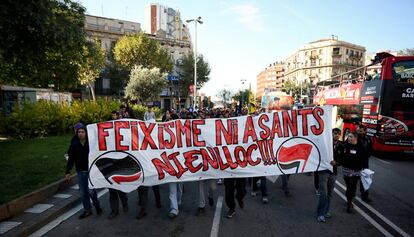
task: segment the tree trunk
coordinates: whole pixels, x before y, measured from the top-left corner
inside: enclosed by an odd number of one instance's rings
[[[94,87],[92,87],[92,83],[88,83],[89,86],[91,91],[93,101],[95,102],[96,100],[95,94]]]

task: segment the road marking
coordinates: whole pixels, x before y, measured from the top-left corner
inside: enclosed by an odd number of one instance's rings
[[[57,194],[56,194],[52,197],[57,198],[59,198],[66,199],[72,196],[73,195],[67,194],[59,193]]]
[[[81,203],[76,206],[47,224],[40,229],[30,235],[29,237],[40,237],[44,235],[56,227],[64,221],[68,219],[72,216],[78,212],[83,208],[82,203]],[[98,193],[98,199],[109,191],[106,188]]]
[[[385,161],[376,157],[374,157],[374,159],[386,164],[390,165],[393,163],[386,161]]]
[[[359,197],[356,197],[357,200],[364,206],[383,221],[391,227],[401,235],[405,237],[410,237],[410,235],[404,231],[391,221],[380,213],[370,205],[361,200]],[[346,190],[346,187],[341,183],[337,181],[335,182],[344,190]]]
[[[217,203],[212,227],[210,237],[217,237],[219,232],[219,227],[222,209],[223,200],[223,196],[219,196],[217,200]]]
[[[5,233],[21,224],[22,224],[22,222],[8,221],[2,221],[4,222],[0,222],[0,235],[6,234]]]
[[[383,235],[388,237],[392,237],[393,235],[386,230],[377,222],[373,219],[366,213],[362,210],[356,205],[354,203],[354,209],[360,214],[369,222],[380,231]],[[348,201],[347,200],[344,194],[341,193],[338,189],[334,188],[334,190],[344,201]]]
[[[23,212],[28,213],[33,213],[37,214],[41,213],[54,206],[53,204],[35,204],[35,205],[28,209]]]

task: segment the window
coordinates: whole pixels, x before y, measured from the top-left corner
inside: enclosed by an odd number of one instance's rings
[[[349,50],[349,49],[346,49],[346,53],[348,56]]]
[[[322,54],[322,49],[319,49],[319,54]]]
[[[350,52],[350,56],[354,56],[354,51],[352,49]]]
[[[333,47],[333,55],[340,55],[340,48],[339,47],[335,47],[334,49]]]
[[[393,64],[392,68],[393,80],[394,80],[399,83],[414,83],[414,61],[410,60],[412,61],[401,61],[394,64]]]
[[[316,66],[316,59],[311,59],[311,66]]]

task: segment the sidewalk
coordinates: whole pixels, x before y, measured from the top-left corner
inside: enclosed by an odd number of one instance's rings
[[[74,185],[72,184],[77,182],[75,176],[70,183],[63,179],[53,184],[41,189],[35,191],[31,193],[2,206],[2,215],[5,216],[4,212],[9,212],[13,213],[20,212],[20,213],[12,216],[11,218],[5,219],[0,222],[0,236],[8,237],[23,236],[27,236],[34,232],[52,220],[61,215],[76,205],[80,203],[80,197],[78,184]],[[41,200],[35,203],[31,203],[31,207],[19,211],[19,207],[25,206],[31,200]],[[49,193],[49,197],[43,197],[45,193]],[[57,184],[60,188],[55,188]],[[61,188],[63,185],[64,189]],[[69,184],[73,186],[68,186]]]

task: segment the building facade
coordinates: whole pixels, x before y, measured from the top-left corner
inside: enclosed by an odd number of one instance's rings
[[[297,83],[301,83],[306,82],[314,84],[318,83],[345,72],[364,66],[365,61],[365,47],[347,42],[341,41],[334,37],[330,39],[323,39],[309,43],[288,56],[285,62],[285,81],[290,80]],[[354,72],[355,75],[363,73],[361,69],[361,72]]]
[[[154,35],[162,35],[163,38],[178,40],[190,41],[190,36],[189,31],[187,25],[183,23],[181,19],[181,15],[179,11],[169,7],[154,3],[149,5],[145,6],[144,15],[144,31],[149,34]]]
[[[180,98],[180,67],[182,64],[182,59],[184,55],[192,52],[192,45],[190,40],[180,40],[175,38],[167,37],[162,31],[158,31],[157,34],[147,34],[148,37],[157,40],[163,48],[170,53],[173,64],[173,70],[167,78],[169,82],[168,86],[164,88],[160,96],[160,100],[153,103],[164,109],[168,109],[172,108],[181,107],[188,103],[187,98]],[[121,20],[97,16],[86,15],[85,28],[88,37],[97,41],[106,52],[108,62],[112,63],[113,57],[112,51],[118,39],[125,35],[142,32],[141,25],[140,23]],[[123,96],[125,84],[120,78],[116,78],[109,76],[104,76],[95,80],[95,91],[97,95]]]
[[[257,85],[256,88],[256,97],[260,100],[263,95],[267,92],[274,91],[279,91],[282,89],[284,81],[284,73],[285,67],[284,62],[279,61],[281,62],[276,62],[271,64],[257,75],[256,80]]]

